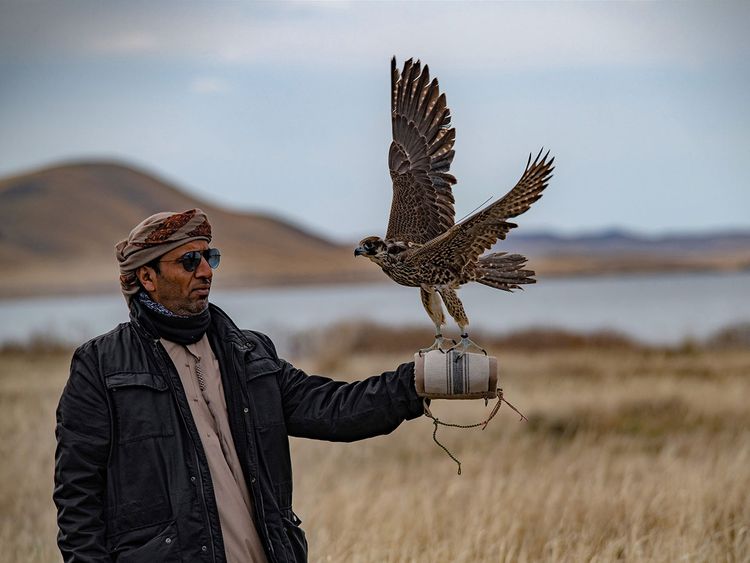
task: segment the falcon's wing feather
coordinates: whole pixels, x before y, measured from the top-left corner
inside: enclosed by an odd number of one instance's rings
[[[391,62],[391,107],[393,140],[389,152],[389,165],[393,186],[393,197],[386,239],[423,244],[449,229],[454,223],[454,200],[451,187],[457,180],[448,172],[454,155],[455,129],[450,127],[450,111],[446,105],[445,94],[440,94],[437,78],[430,81],[428,65],[422,67],[419,61],[407,60],[400,75],[394,57]]]
[[[409,260],[432,262],[440,264],[450,264],[451,268],[462,269],[466,264],[474,262],[485,251],[492,247],[497,240],[503,240],[508,232],[518,225],[505,220],[523,214],[542,194],[552,176],[554,157],[548,160],[549,151],[542,157],[541,150],[532,163],[530,154],[526,169],[516,186],[501,199],[454,226],[442,235],[410,253]]]

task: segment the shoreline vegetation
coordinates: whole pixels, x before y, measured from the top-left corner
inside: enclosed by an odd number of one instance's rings
[[[750,384],[750,323],[729,326],[700,341],[685,341],[676,346],[649,345],[612,332],[580,333],[543,328],[507,334],[471,334],[499,359],[501,384],[508,399],[530,419],[526,423],[504,405],[485,431],[440,428],[439,439],[462,461],[463,473],[457,477],[455,464],[432,442],[432,422],[424,417],[404,424],[390,435],[348,445],[291,438],[295,480],[295,507],[310,540],[310,561],[392,562],[601,561],[747,561],[750,557]],[[54,411],[66,378],[73,347],[50,340],[39,339],[0,348],[0,542],[9,561],[57,562],[55,512],[51,499],[54,456]],[[353,322],[334,325],[292,338],[290,360],[306,372],[353,380],[391,369],[432,341],[431,331],[409,327],[395,328]],[[480,401],[433,401],[431,411],[442,420],[464,424],[484,419],[492,407]]]
[[[644,342],[616,330],[603,329],[590,331],[581,331],[548,327],[535,327],[503,333],[497,333],[484,330],[472,330],[472,338],[486,347],[489,352],[508,350],[535,352],[539,351],[593,349],[602,351],[621,349],[655,352],[675,353],[691,351],[727,350],[731,349],[750,350],[750,321],[728,324],[703,339],[687,338],[676,344],[652,344]],[[307,330],[293,334],[289,340],[289,357],[320,360],[331,357],[341,357],[352,354],[379,355],[413,351],[430,344],[433,339],[433,331],[421,325],[396,327],[369,321],[355,320],[334,323],[313,331]],[[10,340],[0,344],[0,360],[7,356],[72,354],[76,346],[64,340],[45,334],[36,334],[23,341]]]

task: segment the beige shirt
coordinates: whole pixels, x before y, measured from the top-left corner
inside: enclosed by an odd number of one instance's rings
[[[173,362],[183,385],[207,458],[217,504],[228,563],[266,563],[266,558],[253,519],[252,501],[242,471],[229,426],[226,403],[218,364],[205,334],[197,343],[184,346],[162,339],[161,341]]]

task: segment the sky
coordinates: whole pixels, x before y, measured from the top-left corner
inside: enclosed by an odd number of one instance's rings
[[[520,177],[528,156],[543,147],[556,157],[556,173],[542,199],[517,221],[525,232],[553,230],[567,235],[616,228],[652,235],[750,227],[750,2],[309,2],[25,1],[0,0],[0,177],[72,160],[114,159],[146,170],[213,204],[239,210],[268,212],[342,242],[385,232],[392,192],[388,173],[390,58],[419,58],[439,80],[450,107],[457,136],[453,166],[457,219],[492,197],[501,197]]]

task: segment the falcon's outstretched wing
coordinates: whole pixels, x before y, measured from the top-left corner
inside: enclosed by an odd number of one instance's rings
[[[518,225],[505,220],[517,216],[528,210],[532,203],[541,197],[541,193],[547,186],[552,175],[554,158],[547,160],[549,152],[542,156],[541,150],[532,163],[530,154],[525,172],[514,188],[507,193],[503,198],[455,225],[442,235],[420,248],[410,251],[407,261],[412,264],[432,264],[439,267],[443,266],[457,272],[476,260],[484,251],[492,247],[498,239],[504,239],[509,230]]]
[[[455,129],[450,128],[450,111],[446,106],[445,94],[440,94],[437,78],[430,81],[428,65],[422,69],[419,60],[415,64],[410,58],[404,65],[403,73],[399,75],[394,56],[391,62],[391,105],[393,138],[389,153],[389,165],[393,186],[393,197],[386,239],[423,244],[449,229],[454,223],[454,200],[451,187],[457,180],[448,173],[454,154]]]

